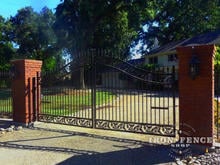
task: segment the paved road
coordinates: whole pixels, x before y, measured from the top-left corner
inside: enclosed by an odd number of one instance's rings
[[[8,165],[48,165],[52,164],[67,165],[103,165],[118,165],[116,164],[125,165],[164,164],[171,163],[175,159],[169,155],[170,151],[170,145],[150,144],[149,142],[153,136],[118,132],[89,129],[69,126],[50,124],[40,123],[36,123],[34,128],[27,128],[19,131],[9,132],[0,135],[0,156],[1,164]],[[11,123],[0,119],[0,127],[8,127]]]

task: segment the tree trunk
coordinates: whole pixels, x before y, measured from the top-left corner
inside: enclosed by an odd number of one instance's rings
[[[85,71],[84,66],[81,66],[80,69],[80,83],[79,81],[80,84],[79,85],[80,89],[85,89],[85,85],[84,74]]]

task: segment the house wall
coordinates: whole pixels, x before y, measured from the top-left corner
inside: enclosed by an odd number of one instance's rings
[[[149,59],[152,57],[157,57],[158,59],[158,63],[156,63],[160,66],[169,66],[167,67],[176,66],[177,68],[178,64],[178,61],[168,61],[168,56],[169,54],[165,55],[150,55],[145,57],[145,63],[148,64],[149,64]]]
[[[178,60],[174,61],[168,61],[168,55],[176,53],[174,52],[170,52],[166,54],[157,54],[145,56],[145,64],[149,64],[149,58],[153,57],[157,57],[158,59],[158,63],[156,64],[160,67],[168,67],[171,72],[173,66],[175,66],[175,72],[176,74],[175,79],[178,80]]]

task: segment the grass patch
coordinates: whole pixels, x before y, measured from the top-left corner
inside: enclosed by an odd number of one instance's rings
[[[78,110],[88,109],[92,107],[92,98],[91,91],[89,90],[82,90],[64,89],[52,88],[54,89],[49,89],[43,90],[43,95],[41,105],[41,113],[46,114],[53,115],[57,115],[68,116],[74,113],[80,111]],[[8,113],[12,113],[12,104],[11,91],[8,89],[1,89],[0,92],[0,116]],[[96,105],[101,105],[110,102],[115,96],[109,92],[103,91],[100,91],[96,92]]]
[[[8,113],[12,113],[12,103],[11,90],[9,89],[0,89],[0,117],[3,113],[3,115]]]
[[[218,100],[215,99],[214,102],[214,120],[215,128],[217,132],[216,132],[218,136],[216,140],[216,142],[220,142],[220,138],[218,134],[220,134],[219,130],[220,132],[220,102],[219,104]]]
[[[216,126],[219,124],[220,127],[220,103],[216,100],[214,100],[214,121]]]
[[[67,116],[72,115],[80,110],[90,109],[92,106],[92,92],[89,90],[85,90],[65,89],[60,89],[52,88],[54,89],[50,89],[44,90],[43,95],[42,101],[41,112],[43,114],[56,115]],[[97,91],[96,94],[95,98],[96,102],[96,105],[101,105],[111,101],[114,97],[112,93],[104,91]]]

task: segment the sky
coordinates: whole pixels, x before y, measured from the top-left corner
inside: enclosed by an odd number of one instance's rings
[[[60,3],[61,3],[60,0],[0,0],[0,15],[4,17],[5,18],[9,18],[10,16],[14,16],[17,12],[20,9],[27,6],[31,6],[33,7],[35,11],[39,12],[42,8],[46,6],[54,11],[55,11],[56,6]]]

